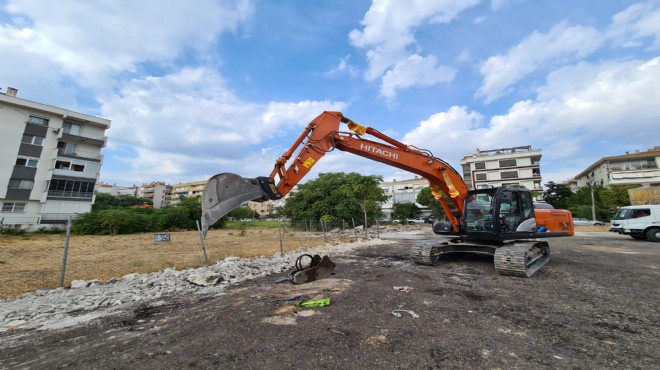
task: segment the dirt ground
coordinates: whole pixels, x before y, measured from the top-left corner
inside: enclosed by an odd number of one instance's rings
[[[133,273],[148,273],[171,267],[179,269],[199,267],[205,264],[199,234],[193,231],[170,232],[170,242],[155,242],[153,233],[110,236],[88,236],[72,235],[69,242],[64,286],[68,287],[73,279],[86,280],[98,279],[103,281]],[[27,234],[19,236],[0,236],[0,298],[14,297],[27,292],[45,288],[55,288],[59,286],[65,241],[65,234]],[[247,257],[270,256],[280,251],[280,233],[278,228],[248,229],[243,236],[239,230],[210,230],[205,240],[205,249],[210,264],[229,256]],[[302,247],[322,246],[327,242],[342,243],[356,238],[350,233],[307,233],[284,228],[282,232],[282,251],[296,250]]]
[[[397,244],[357,250],[353,256],[337,259],[336,275],[331,278],[299,286],[274,283],[276,276],[250,281],[216,296],[190,296],[146,304],[124,315],[96,320],[84,326],[43,332],[8,332],[0,335],[0,368],[105,368],[124,369],[237,368],[246,369],[311,367],[332,369],[375,368],[393,369],[478,368],[657,368],[660,361],[660,290],[660,250],[659,245],[609,233],[578,233],[574,238],[551,238],[551,262],[529,279],[497,275],[491,257],[456,255],[437,267],[412,265],[408,256],[410,245],[439,239],[427,230],[416,236],[396,235]],[[331,298],[330,306],[315,308],[296,308],[293,304],[301,299]]]

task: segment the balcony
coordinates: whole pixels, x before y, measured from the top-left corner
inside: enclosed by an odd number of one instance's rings
[[[59,148],[61,149],[57,149],[57,156],[61,157],[70,158],[74,158],[87,160],[100,161],[103,157],[103,156],[99,154],[95,154],[79,152],[67,151],[64,149]]]
[[[60,135],[61,139],[72,142],[77,142],[90,144],[105,147],[107,140],[107,136],[89,133],[85,133],[84,130],[77,130],[68,128],[64,128]]]
[[[68,177],[81,178],[95,180],[97,176],[97,173],[85,172],[81,171],[77,171],[66,169],[55,169],[53,170],[53,174],[59,176]]]
[[[87,199],[92,200],[94,193],[92,192],[72,191],[52,190],[48,190],[48,197],[57,198],[66,198],[83,199]]]

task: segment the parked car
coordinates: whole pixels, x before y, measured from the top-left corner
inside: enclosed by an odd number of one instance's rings
[[[410,224],[422,224],[426,223],[426,222],[424,217],[416,217],[418,218],[407,219],[407,223]]]
[[[599,221],[590,220],[585,218],[573,218],[573,224],[576,226],[600,226],[605,225],[603,222]]]

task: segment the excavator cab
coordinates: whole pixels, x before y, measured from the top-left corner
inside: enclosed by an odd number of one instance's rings
[[[472,239],[483,240],[505,240],[529,237],[527,235],[536,231],[535,216],[531,194],[527,189],[519,188],[500,187],[483,189],[469,191],[465,201],[464,214],[461,220],[461,232]]]

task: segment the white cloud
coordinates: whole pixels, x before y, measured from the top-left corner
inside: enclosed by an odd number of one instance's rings
[[[474,152],[476,148],[485,149],[530,145],[543,151],[543,171],[544,181],[564,181],[568,172],[574,176],[607,152],[603,147],[622,152],[629,149],[647,149],[658,145],[660,113],[656,106],[660,99],[660,61],[660,57],[648,61],[640,60],[594,64],[583,63],[554,71],[548,77],[546,83],[539,91],[537,99],[516,102],[506,114],[492,117],[486,124],[478,112],[468,112],[467,108],[454,106],[447,111],[435,114],[404,136],[402,142],[430,150],[437,156],[457,166],[462,155]]]
[[[102,98],[102,114],[113,119],[109,132],[109,149],[119,151],[124,147],[133,147],[137,153],[128,159],[138,176],[143,176],[143,170],[180,177],[196,173],[209,173],[201,164],[206,163],[217,166],[221,163],[240,171],[247,160],[239,155],[249,148],[280,135],[295,133],[324,110],[342,111],[347,105],[341,102],[323,101],[277,102],[261,105],[243,101],[227,88],[223,79],[217,72],[204,68],[188,68],[170,75],[131,80],[117,95]],[[255,157],[260,150],[254,149]]]
[[[329,76],[335,76],[344,74],[348,74],[351,78],[357,77],[360,73],[359,69],[355,66],[350,63],[350,56],[345,56],[347,57],[341,58],[337,66],[333,69],[326,73]]]
[[[414,54],[401,61],[393,68],[386,72],[382,79],[381,94],[389,99],[393,99],[396,94],[396,90],[416,86],[431,86],[438,83],[452,81],[457,71],[450,67],[437,65],[437,61],[434,56],[424,57]]]
[[[649,1],[637,3],[616,14],[612,19],[612,23],[608,30],[609,37],[612,38],[615,46],[628,47],[635,47],[641,45],[644,38],[653,38],[651,49],[656,49],[660,48],[660,8],[657,1]]]
[[[462,11],[478,4],[479,0],[451,0],[433,1],[417,0],[404,2],[388,0],[374,0],[369,10],[362,21],[363,30],[352,30],[349,35],[350,43],[356,47],[367,49],[368,68],[365,77],[369,82],[380,78],[396,68],[406,69],[406,64],[412,53],[407,49],[416,44],[414,33],[416,27],[426,24],[450,22]],[[394,71],[394,76],[390,76],[386,87],[385,80],[381,89],[381,94],[385,95],[394,92],[398,86],[394,84],[402,81],[396,77],[400,72]],[[446,67],[438,66],[434,64],[425,71],[431,74],[426,76],[432,80],[447,81],[443,78],[439,78],[436,74],[439,70],[444,76]],[[417,83],[413,83],[403,87],[415,86]]]
[[[560,23],[552,28],[549,32],[545,34],[534,32],[520,43],[512,48],[504,55],[497,55],[489,58],[480,66],[480,71],[484,78],[483,84],[476,93],[484,98],[486,102],[491,102],[501,96],[513,84],[540,68],[573,62],[581,59],[591,54],[601,47],[606,38],[595,28],[576,26],[570,26],[565,23]]]
[[[76,77],[84,85],[102,88],[110,74],[135,72],[143,62],[168,63],[186,49],[202,51],[214,44],[220,32],[234,31],[239,24],[249,18],[253,11],[251,2],[247,0],[224,1],[198,0],[193,7],[177,1],[158,1],[148,0],[132,1],[130,7],[122,2],[83,2],[72,0],[45,2],[37,0],[9,0],[6,8],[15,18],[24,19],[16,25],[0,25],[0,44],[14,42],[13,47],[36,58],[50,59],[60,72]]]
[[[490,145],[482,140],[488,131],[483,126],[484,116],[474,111],[469,112],[465,106],[452,106],[445,112],[436,113],[420,123],[418,127],[404,135],[402,142],[423,149],[430,150],[437,157],[452,164],[455,168],[459,168],[459,161],[462,156],[479,148]]]
[[[491,0],[490,8],[492,11],[496,11],[502,9],[513,6],[514,4],[522,2],[522,0]]]

